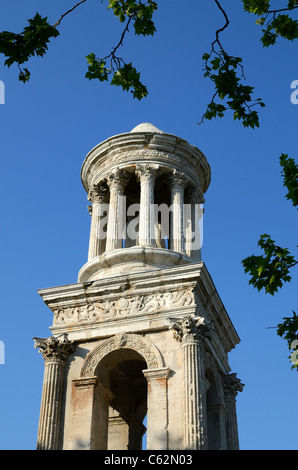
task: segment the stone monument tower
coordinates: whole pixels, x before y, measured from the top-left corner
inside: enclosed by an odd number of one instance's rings
[[[79,449],[138,450],[142,448],[142,438],[147,426],[147,450],[239,449],[236,412],[236,395],[244,386],[230,369],[227,355],[239,342],[238,336],[217,292],[211,277],[201,259],[200,226],[203,198],[210,182],[210,168],[202,151],[180,138],[161,131],[150,124],[141,124],[129,132],[109,138],[92,149],[83,162],[81,173],[82,183],[88,195],[91,223],[88,260],[78,273],[78,283],[39,290],[40,296],[53,313],[50,338],[33,338],[42,355],[45,365],[37,449]]]

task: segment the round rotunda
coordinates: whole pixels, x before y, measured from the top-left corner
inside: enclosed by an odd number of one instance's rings
[[[108,275],[150,270],[186,264],[199,261],[202,236],[200,225],[204,195],[210,183],[210,168],[205,156],[200,150],[177,136],[163,132],[151,124],[145,123],[136,126],[132,131],[111,137],[98,145],[89,152],[82,165],[81,178],[91,204],[88,208],[92,217],[90,235],[88,261],[80,270],[78,278],[79,282],[92,281]]]

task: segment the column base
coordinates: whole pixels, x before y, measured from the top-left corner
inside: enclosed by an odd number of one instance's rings
[[[194,263],[197,261],[187,255],[170,250],[149,246],[136,246],[134,247],[114,250],[103,254],[86,263],[79,272],[78,277],[78,282],[92,281],[106,277],[122,274],[127,274],[162,269],[170,267]]]

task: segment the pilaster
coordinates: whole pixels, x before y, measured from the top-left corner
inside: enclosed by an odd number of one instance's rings
[[[168,450],[168,401],[167,382],[170,371],[167,367],[156,369],[152,369],[142,370],[147,380],[148,386],[148,395],[147,428],[147,450]]]
[[[113,395],[99,380],[96,375],[91,377],[85,377],[72,380],[73,387],[72,394],[73,411],[72,414],[72,432],[71,445],[72,450],[103,450],[107,449],[108,426],[108,410],[110,401],[113,399]]]

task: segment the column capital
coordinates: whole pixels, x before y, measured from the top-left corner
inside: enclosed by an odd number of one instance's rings
[[[181,319],[169,318],[170,322],[172,323],[170,327],[173,331],[173,337],[179,342],[183,344],[191,343],[196,342],[202,342],[206,338],[211,339],[215,331],[211,323],[206,321],[206,319],[202,317],[193,317],[190,315],[186,315]]]
[[[174,188],[179,188],[184,189],[189,180],[189,179],[186,174],[182,171],[175,169],[174,169],[172,173],[169,174],[168,179],[170,186]]]
[[[74,352],[75,348],[74,342],[68,340],[68,335],[63,333],[63,336],[57,337],[50,336],[49,338],[39,338],[35,337],[33,338],[35,345],[34,344],[35,349],[39,348],[43,358],[45,362],[49,361],[60,362],[66,362],[70,355]]]
[[[236,373],[231,373],[231,374],[223,376],[223,381],[224,391],[226,398],[235,399],[237,395],[238,392],[242,392],[244,387],[244,384],[242,384],[240,379],[236,377]]]
[[[110,189],[113,188],[118,187],[123,189],[126,185],[130,178],[130,174],[127,172],[123,170],[121,170],[117,167],[112,170],[106,178],[107,184],[109,185]]]
[[[148,180],[155,178],[160,167],[156,164],[137,164],[136,167],[136,175],[140,181],[140,182]]]
[[[89,191],[87,198],[88,201],[91,201],[92,204],[96,203],[100,203],[100,204],[104,203],[106,196],[107,192],[107,188],[101,184],[97,184],[99,185],[92,185],[92,186]]]

